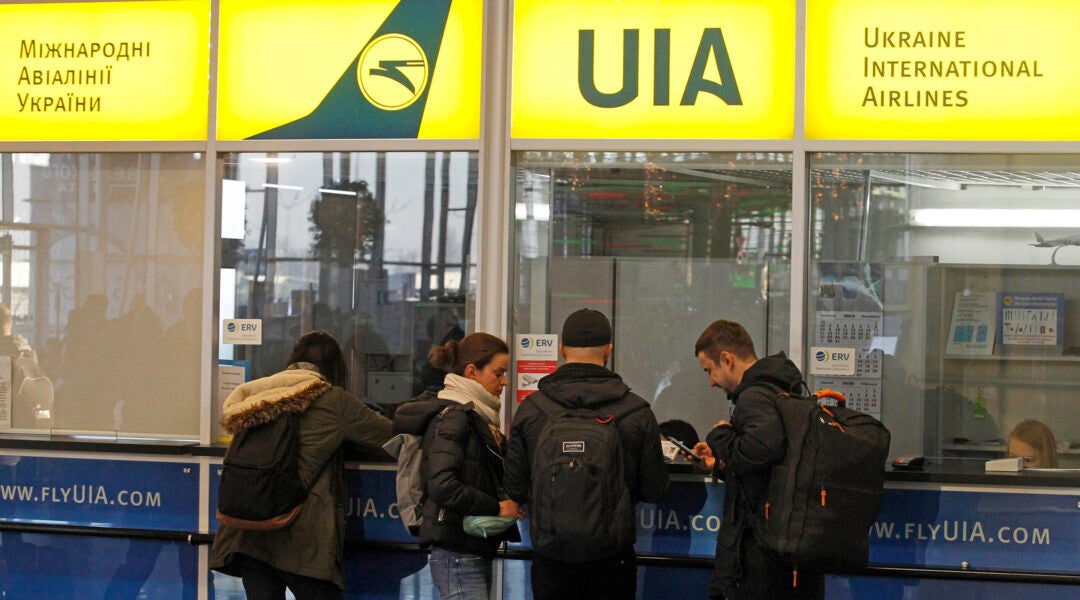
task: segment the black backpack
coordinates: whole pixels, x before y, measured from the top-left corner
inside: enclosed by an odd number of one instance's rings
[[[624,451],[617,425],[618,420],[648,405],[642,403],[616,414],[606,414],[585,408],[567,409],[536,391],[529,398],[546,417],[537,439],[531,467],[530,514],[531,542],[536,553],[566,562],[584,562],[612,555],[632,545],[636,534],[633,524],[633,501],[624,474]]]
[[[223,461],[219,491],[217,517],[220,524],[239,529],[270,530],[285,528],[295,520],[309,491],[302,483],[298,474],[300,413],[285,413],[266,423],[242,430],[235,435],[227,450]]]
[[[869,415],[846,408],[844,396],[831,390],[809,393],[808,387],[806,395],[779,392],[775,400],[787,440],[786,455],[781,463],[772,467],[768,489],[760,504],[754,507],[751,525],[755,537],[768,549],[793,565],[796,577],[799,568],[835,573],[856,571],[868,565],[869,533],[880,507],[891,434],[881,422]],[[818,401],[824,398],[835,398],[839,406],[821,406]]]

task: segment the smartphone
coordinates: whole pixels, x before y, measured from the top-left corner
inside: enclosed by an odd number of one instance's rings
[[[674,445],[680,450],[686,453],[691,457],[697,460],[701,460],[701,456],[696,453],[693,449],[688,446],[683,442],[675,438],[668,436],[666,436],[667,441],[671,442]]]

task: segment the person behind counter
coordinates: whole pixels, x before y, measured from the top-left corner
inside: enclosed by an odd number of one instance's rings
[[[1025,467],[1042,468],[1057,468],[1058,464],[1057,459],[1055,438],[1049,427],[1040,421],[1032,420],[1024,420],[1017,424],[1008,436],[1007,449],[1007,457],[1024,457]]]
[[[263,421],[268,415],[289,412],[301,412],[299,438],[299,476],[305,484],[315,480],[295,522],[283,529],[268,531],[243,530],[222,526],[216,532],[208,567],[226,574],[242,578],[247,598],[253,600],[284,599],[286,586],[299,599],[344,599],[344,578],[342,570],[345,533],[345,516],[342,508],[347,500],[342,447],[348,442],[381,451],[381,445],[391,438],[391,423],[341,387],[348,381],[347,370],[338,342],[326,331],[314,330],[298,338],[284,371],[242,384],[233,390],[225,401],[222,420],[227,430],[237,431]]]

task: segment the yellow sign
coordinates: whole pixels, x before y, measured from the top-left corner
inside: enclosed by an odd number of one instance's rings
[[[479,138],[483,0],[404,0],[331,0],[315,3],[292,0],[221,0],[218,102],[218,138],[226,140],[261,139]]]
[[[513,38],[512,136],[518,138],[582,138],[791,139],[794,133],[794,78],[795,2],[785,0],[515,0]]]
[[[1076,35],[1080,21],[1080,3],[1075,0],[952,0],[913,0],[898,3],[891,0],[807,0],[806,138],[820,139],[1035,140],[1080,140],[1080,38]]]
[[[204,140],[207,134],[210,14],[209,0],[181,0],[149,2],[103,2],[0,5],[0,139],[8,141],[59,140]]]

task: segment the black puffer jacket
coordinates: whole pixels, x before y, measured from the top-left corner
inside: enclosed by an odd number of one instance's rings
[[[517,527],[512,527],[500,536],[485,539],[466,534],[462,524],[464,517],[470,515],[497,515],[499,511],[499,490],[504,468],[502,454],[486,421],[476,412],[450,400],[438,399],[435,393],[426,393],[398,408],[394,417],[394,432],[422,435],[423,460],[422,474],[426,483],[427,498],[424,504],[419,540],[422,546],[436,546],[453,551],[493,558],[500,541],[521,541]]]
[[[614,414],[621,413],[637,403],[646,407],[631,413],[617,422],[624,452],[624,474],[634,502],[657,502],[667,491],[668,475],[661,448],[659,429],[654,415],[644,399],[632,393],[617,373],[598,365],[583,363],[567,363],[558,368],[555,372],[541,379],[538,385],[540,392],[557,403],[569,409],[582,407]],[[547,419],[536,405],[527,399],[518,408],[507,444],[506,475],[505,479],[507,494],[518,503],[527,503],[530,488],[532,459],[537,440]],[[636,529],[631,521],[627,526]],[[603,519],[607,515],[596,515]]]
[[[769,482],[771,467],[783,460],[786,450],[786,439],[775,401],[778,391],[791,391],[802,378],[800,371],[782,352],[758,360],[743,375],[741,383],[729,397],[734,406],[730,426],[715,427],[707,436],[707,442],[715,457],[724,462],[723,477],[725,484],[723,526],[718,534],[722,542],[730,535],[733,544],[734,538],[748,521],[747,506],[757,506],[766,491]]]

